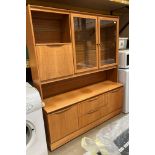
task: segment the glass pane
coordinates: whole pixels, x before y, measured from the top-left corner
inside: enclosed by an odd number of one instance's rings
[[[100,42],[101,40],[100,44],[101,60],[101,65],[115,63],[116,61],[116,23],[115,21],[111,21],[101,20],[100,23]]]
[[[96,25],[96,20],[94,19],[88,19],[84,18],[74,17],[74,21],[75,39],[75,43],[76,61],[77,68],[78,70],[83,69],[85,69],[94,67],[98,66],[96,64]]]

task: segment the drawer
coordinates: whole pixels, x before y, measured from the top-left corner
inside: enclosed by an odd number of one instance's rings
[[[123,92],[123,87],[116,89],[109,92],[108,93],[108,109],[107,109],[109,113],[113,112],[114,111],[121,108],[123,104],[123,95],[124,97]]]
[[[59,110],[50,114],[48,114],[48,122],[50,135],[51,143],[52,143],[58,140],[75,131],[78,129],[78,118],[77,109],[77,105],[75,105],[62,109]]]
[[[99,110],[101,108],[99,107],[106,106],[107,104],[107,93],[100,95],[87,100],[79,103],[78,106],[78,110],[79,116],[81,116],[85,114],[90,113],[95,110]]]
[[[87,114],[80,117],[79,118],[79,128],[81,128],[93,122],[102,117],[102,113],[101,115],[102,111],[100,110],[98,110],[93,112],[87,113]]]

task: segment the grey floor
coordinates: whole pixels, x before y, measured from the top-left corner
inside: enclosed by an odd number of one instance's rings
[[[124,113],[120,114],[113,118],[105,122],[93,129],[76,138],[64,145],[52,152],[49,152],[49,155],[82,155],[86,152],[81,146],[81,139],[84,137],[88,137],[94,139],[96,138],[96,135],[100,129],[105,128],[108,124],[108,126],[113,123],[124,117],[127,119],[128,119],[128,114],[122,114]]]

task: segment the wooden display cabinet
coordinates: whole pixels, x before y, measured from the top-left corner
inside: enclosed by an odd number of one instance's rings
[[[42,99],[45,104],[43,110],[46,129],[47,144],[50,150],[54,150],[64,144],[76,137],[120,113],[122,112],[123,92],[123,85],[119,83],[117,78],[118,72],[118,31],[119,21],[118,17],[104,16],[100,14],[94,14],[54,8],[28,5],[27,8],[27,19],[26,23],[27,33],[27,45],[28,49],[33,82],[34,86],[39,90]]]

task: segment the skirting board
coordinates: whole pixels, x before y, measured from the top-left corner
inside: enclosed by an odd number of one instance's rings
[[[122,108],[120,109],[119,109],[115,111],[100,119],[80,129],[72,133],[67,136],[56,142],[51,144],[49,147],[50,150],[52,151],[63,145],[68,142],[82,134],[95,127],[99,125],[109,119],[117,115],[122,112]]]

